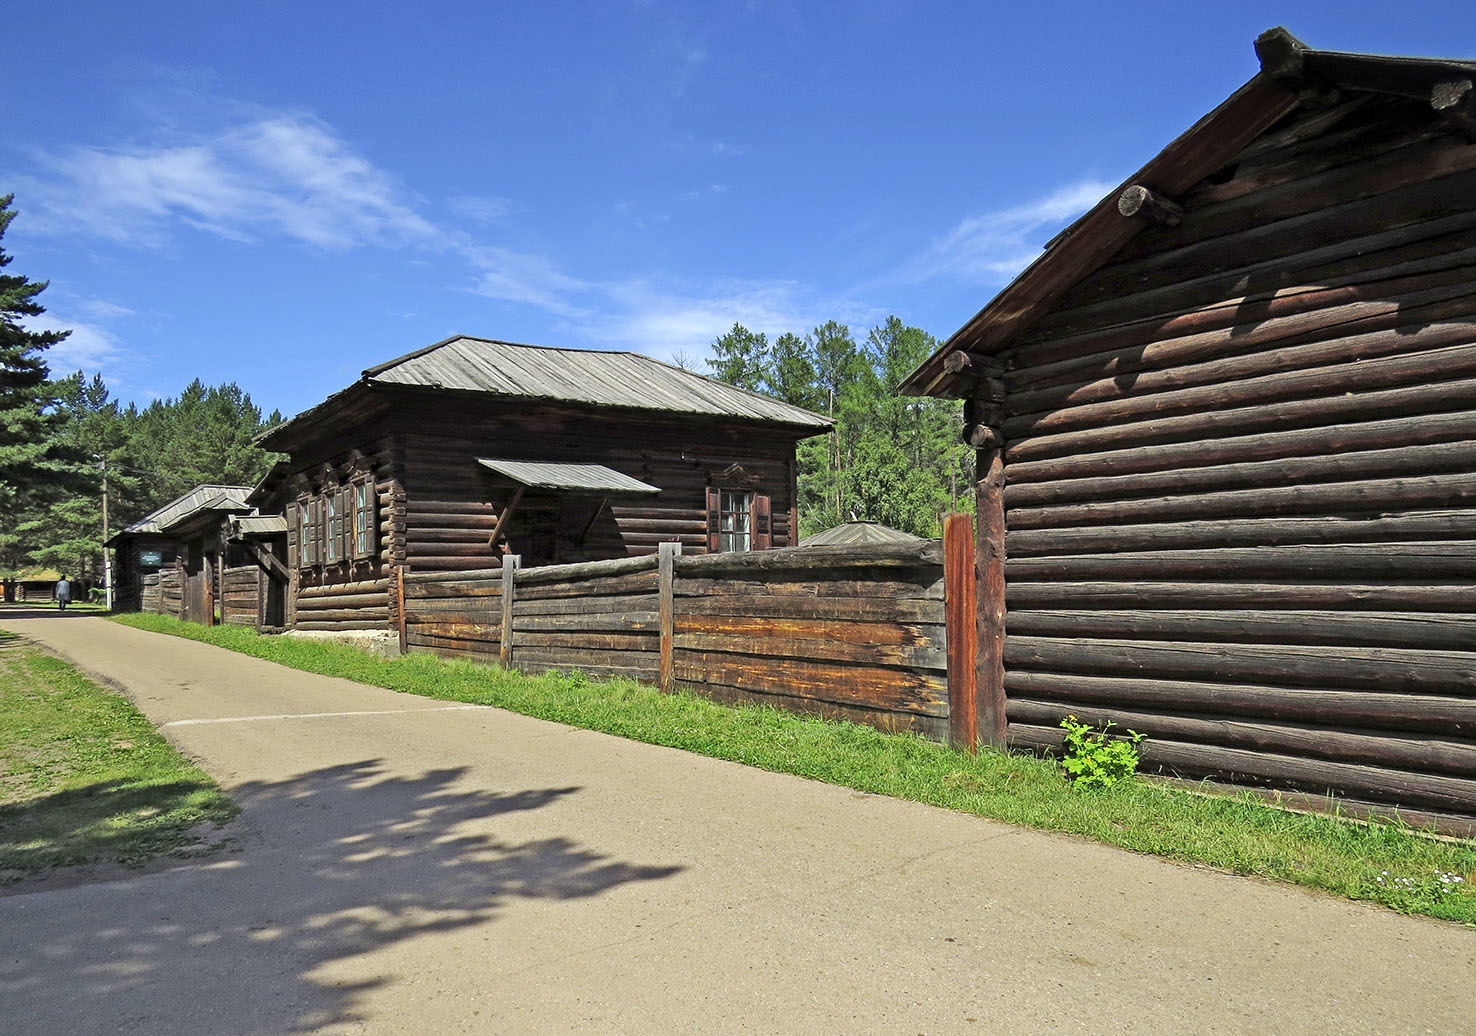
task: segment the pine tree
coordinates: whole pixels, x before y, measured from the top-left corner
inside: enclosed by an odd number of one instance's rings
[[[730,331],[714,341],[712,346],[714,357],[706,362],[717,380],[751,391],[762,390],[768,362],[768,346],[765,333],[753,333],[736,322]]]

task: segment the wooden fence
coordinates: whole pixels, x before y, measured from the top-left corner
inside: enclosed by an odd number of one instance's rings
[[[221,574],[221,620],[223,624],[249,626],[254,628],[260,625],[260,610],[262,571],[256,564],[225,569]]]
[[[527,672],[575,668],[592,674],[628,677],[725,701],[767,702],[782,708],[972,743],[973,653],[956,651],[950,674],[948,611],[962,633],[953,639],[967,645],[973,640],[972,578],[948,581],[960,589],[950,597],[945,593],[944,548],[935,543],[793,549],[683,557],[677,544],[663,544],[658,556],[520,570],[515,557],[500,569],[403,575],[404,619],[402,633],[407,649],[495,662]],[[953,541],[966,555],[954,567],[972,575],[972,544],[968,516],[952,516]]]

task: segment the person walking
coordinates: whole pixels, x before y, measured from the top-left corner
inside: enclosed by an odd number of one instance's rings
[[[59,605],[59,610],[64,612],[67,605],[71,599],[71,590],[70,583],[66,577],[63,575],[56,585],[55,590],[56,599]]]

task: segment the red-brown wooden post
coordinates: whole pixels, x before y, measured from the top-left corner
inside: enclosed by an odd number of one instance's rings
[[[1006,741],[1006,699],[1004,686],[1005,592],[1005,524],[1004,501],[1005,471],[1002,448],[996,447],[979,450],[977,470],[981,477],[976,487],[977,535],[976,567],[977,575],[977,640],[976,683],[978,734],[982,742],[1003,748]]]
[[[665,693],[671,693],[675,688],[674,665],[674,598],[675,558],[681,554],[681,542],[661,542],[658,548],[659,582],[659,689]]]
[[[976,638],[976,585],[973,516],[965,512],[945,516],[943,527],[945,601],[945,626],[947,649],[950,742],[957,747],[974,750],[978,743],[976,688],[977,643]]]

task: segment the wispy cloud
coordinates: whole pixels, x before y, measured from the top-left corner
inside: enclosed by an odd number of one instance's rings
[[[61,377],[79,370],[90,373],[101,372],[112,376],[128,359],[127,352],[116,335],[100,325],[84,321],[68,321],[54,312],[27,319],[25,325],[30,331],[70,331],[68,337],[50,347],[43,355],[54,377]]]
[[[435,243],[441,231],[402,200],[407,193],[397,179],[375,166],[318,120],[298,113],[269,115],[240,124],[199,142],[121,149],[90,147],[36,157],[47,175],[32,179],[26,187],[39,225],[94,234],[137,246],[161,246],[178,223],[244,242],[279,235],[325,249],[342,250],[369,243]]]
[[[1093,179],[1073,183],[1016,206],[964,219],[918,254],[899,266],[887,280],[908,285],[938,278],[948,278],[983,284],[997,284],[1012,277],[1039,256],[1042,246],[1061,227],[1100,201],[1115,185],[1106,181]]]

